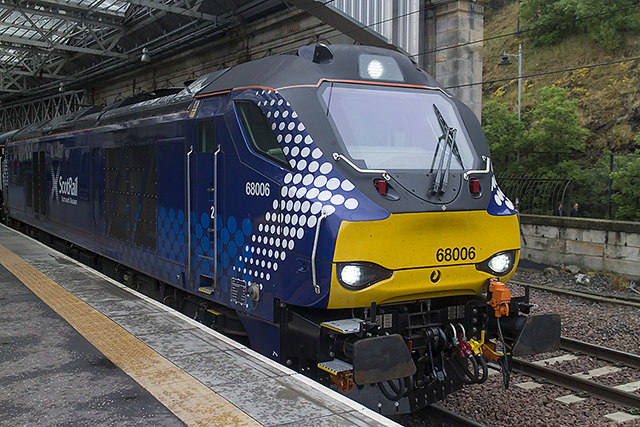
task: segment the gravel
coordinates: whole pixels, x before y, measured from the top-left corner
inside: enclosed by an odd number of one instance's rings
[[[585,400],[568,404],[560,402],[554,398],[577,393],[514,372],[508,391],[503,388],[501,374],[491,375],[485,384],[468,386],[462,390],[449,396],[440,405],[489,426],[625,426],[640,426],[640,418],[620,424],[604,416],[616,412],[628,412],[629,409],[583,395]],[[540,307],[534,313],[560,313],[562,325],[562,335],[640,355],[640,308],[596,302],[531,289],[531,301]],[[590,273],[589,285],[576,285],[575,275],[560,270],[554,276],[535,271],[524,271],[517,274],[514,279],[551,286],[628,296],[639,296],[629,289],[611,290],[612,280],[617,281],[614,285],[619,286],[619,278]],[[574,360],[564,362],[553,366],[569,373],[577,373],[604,366],[608,363],[584,356]],[[640,380],[640,371],[622,367],[620,371],[595,378],[599,382],[612,386]],[[516,385],[528,381],[537,381],[543,386],[530,390],[522,389]],[[415,415],[401,421],[406,425],[425,425]],[[528,357],[532,360],[540,360],[563,354],[563,351]],[[522,287],[511,284],[514,295],[523,293]]]
[[[562,329],[562,335],[572,338],[640,355],[640,309],[635,307],[598,302],[531,289],[531,301],[539,306],[537,313],[559,313],[561,317]],[[533,283],[542,283],[556,287],[568,287],[579,290],[579,285],[572,285],[568,274],[561,273],[551,278],[538,273],[530,272],[518,272],[516,279]],[[605,292],[609,289],[605,279],[601,278],[599,282],[592,281],[593,286],[599,286],[596,290]],[[516,294],[521,286],[512,285]]]

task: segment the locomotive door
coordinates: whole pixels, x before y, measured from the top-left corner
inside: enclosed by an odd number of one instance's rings
[[[197,131],[196,144],[187,147],[187,210],[190,214],[187,220],[187,226],[189,230],[187,246],[189,250],[187,257],[188,282],[190,287],[219,298],[221,290],[219,282],[217,243],[219,234],[216,225],[218,214],[221,189],[220,171],[222,164],[222,146],[217,142],[216,133],[216,122],[214,118],[197,122]]]

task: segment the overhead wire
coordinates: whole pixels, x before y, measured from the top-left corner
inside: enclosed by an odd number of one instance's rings
[[[510,37],[547,28],[548,29],[557,27],[559,24],[542,25],[523,30],[476,40],[438,48],[408,56],[413,58],[440,51],[457,48],[502,38]],[[634,61],[640,59],[640,56],[636,57],[626,58],[606,62],[566,68],[529,74],[520,76],[519,79],[536,77],[584,69],[588,69],[620,63]],[[336,35],[328,37],[327,40],[377,26],[384,23],[392,21],[421,12],[421,8],[416,10],[369,24],[360,26],[353,30]],[[635,0],[632,5],[586,16],[575,18],[574,22],[610,15],[638,7],[639,0]],[[503,81],[513,81],[519,77],[512,77],[474,83],[455,85],[444,87],[450,89],[502,82]],[[332,2],[334,0],[330,0],[309,9],[305,9],[301,13],[307,12]]]
[[[559,24],[547,24],[527,29],[499,35],[443,47],[437,48],[408,56],[413,58],[440,51],[445,50],[453,49],[496,39],[510,37],[536,31],[547,28],[550,29],[559,26]],[[392,21],[421,12],[423,10],[419,9],[409,12],[364,25],[359,26],[353,30],[336,35],[328,37],[327,40],[341,36],[351,34],[358,31],[369,29],[378,25]],[[623,11],[635,8],[639,5],[640,0],[635,0],[632,5],[590,15],[575,18],[573,22],[595,18],[614,14]],[[304,9],[299,13],[305,13],[316,9],[334,1],[330,0],[308,9]]]
[[[369,24],[361,26],[353,30],[336,35],[328,37],[327,40],[345,35],[352,34],[352,33],[366,29],[369,29],[378,25],[389,22],[421,12],[419,7],[417,10],[409,12],[379,21]]]
[[[603,63],[591,64],[555,70],[541,72],[506,78],[496,79],[488,81],[456,85],[446,87],[446,89],[465,87],[496,83],[504,81],[511,81],[515,80],[541,76],[579,70],[584,69],[588,69],[620,63],[640,60],[640,55],[635,57],[625,58],[617,60],[608,61]]]
[[[525,33],[532,32],[547,28],[551,29],[558,26],[560,24],[546,24],[527,29],[489,37],[468,42],[456,44],[454,45],[441,47],[409,56],[412,57],[416,57],[423,56],[427,54],[434,53],[445,50],[453,49],[470,45],[498,39],[520,35]],[[574,19],[574,22],[613,14],[622,11],[634,8],[638,6],[640,0],[636,0],[632,6],[620,8],[600,13],[577,18]]]

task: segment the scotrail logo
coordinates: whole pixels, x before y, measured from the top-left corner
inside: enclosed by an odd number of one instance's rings
[[[59,205],[60,202],[77,206],[78,186],[78,177],[63,177],[60,173],[60,168],[55,172],[51,170],[52,182],[52,189],[51,198],[56,200]]]

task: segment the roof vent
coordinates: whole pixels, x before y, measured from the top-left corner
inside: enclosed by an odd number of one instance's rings
[[[297,55],[312,62],[320,64],[328,64],[333,62],[333,54],[327,46],[323,44],[314,44],[316,45],[303,46],[298,49]]]

